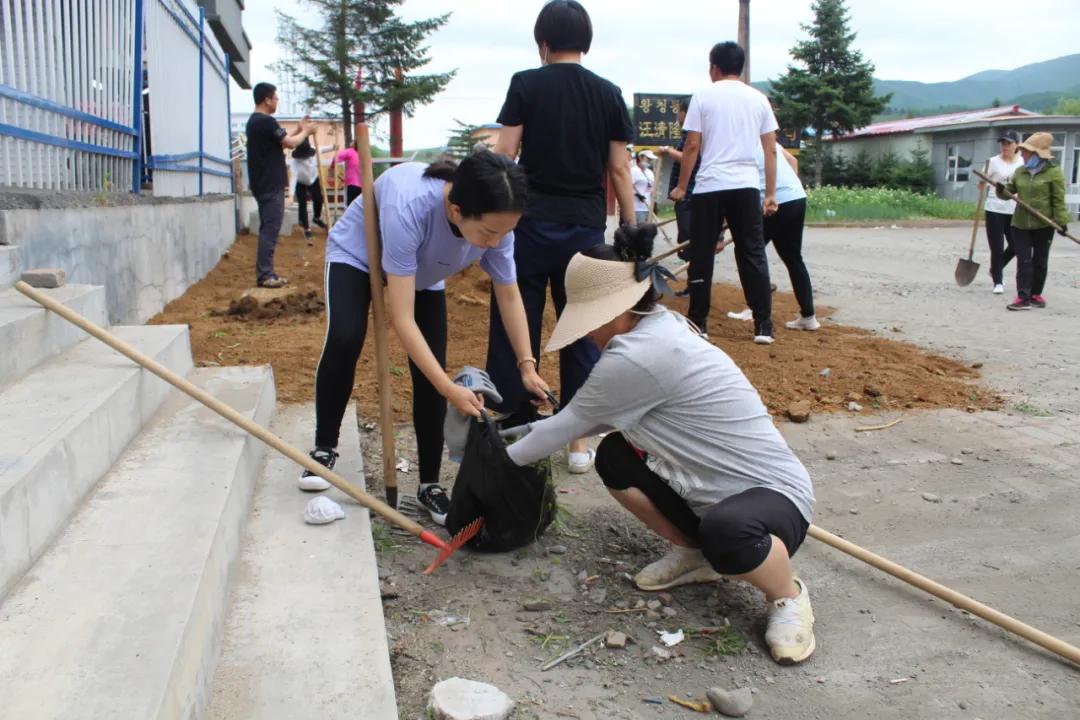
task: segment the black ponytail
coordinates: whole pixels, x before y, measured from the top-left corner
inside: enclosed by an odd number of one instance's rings
[[[459,207],[463,216],[472,219],[491,212],[524,212],[527,194],[525,172],[515,163],[505,156],[486,150],[481,150],[465,158],[458,164],[444,160],[433,163],[424,171],[424,176],[452,183],[449,198],[450,202]]]
[[[595,259],[622,262],[639,262],[647,260],[653,255],[654,240],[658,232],[657,225],[649,223],[638,225],[627,225],[619,227],[615,232],[613,245],[599,244],[582,251],[583,255]],[[651,311],[662,296],[655,288],[649,287],[639,301],[631,308],[631,312],[644,313]]]

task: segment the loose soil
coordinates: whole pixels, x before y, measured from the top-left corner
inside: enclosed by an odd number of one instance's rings
[[[818,333],[788,331],[780,321],[798,315],[794,298],[786,293],[773,296],[777,343],[771,347],[752,344],[750,324],[726,319],[726,312],[744,307],[741,289],[728,285],[715,285],[709,327],[710,339],[733,358],[759,391],[770,412],[782,418],[794,402],[809,401],[812,413],[845,411],[853,400],[868,412],[878,409],[944,408],[988,409],[1001,406],[997,394],[976,384],[979,371],[954,360],[930,353],[913,345],[879,337],[861,329],[826,323]],[[194,358],[198,365],[272,365],[280,402],[304,402],[312,399],[314,374],[326,330],[323,304],[323,265],[325,234],[318,234],[312,246],[298,233],[280,240],[276,254],[277,272],[291,279],[291,292],[262,304],[243,295],[253,286],[257,237],[242,234],[209,275],[167,306],[150,324],[189,324]],[[448,367],[453,370],[467,364],[484,366],[487,344],[490,280],[475,266],[448,281],[449,336]],[[405,352],[391,331],[389,335],[394,412],[399,421],[408,421],[412,401]],[[361,357],[354,392],[361,416],[377,416],[377,385],[370,339]],[[554,387],[558,380],[558,355],[544,354],[541,372]],[[544,324],[545,339],[554,325],[554,314],[549,303]],[[685,312],[685,300],[669,301],[672,308]],[[827,317],[831,310],[819,307],[819,317]]]

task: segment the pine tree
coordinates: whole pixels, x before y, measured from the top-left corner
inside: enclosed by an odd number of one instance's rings
[[[476,141],[474,141],[472,135],[478,126],[465,123],[457,119],[454,120],[458,127],[450,131],[451,133],[447,143],[445,154],[449,156],[460,160],[471,154]]]
[[[278,41],[286,50],[286,58],[272,66],[276,71],[290,74],[306,88],[308,96],[305,103],[309,110],[322,112],[343,121],[346,145],[353,144],[354,103],[364,103],[364,120],[368,121],[391,110],[399,109],[411,116],[416,107],[430,102],[452,79],[454,71],[438,74],[411,74],[429,61],[428,50],[423,44],[428,35],[446,23],[449,14],[407,23],[396,16],[396,9],[404,0],[302,0],[317,21],[313,28],[278,10]],[[354,86],[358,69],[362,69],[362,88],[358,91]]]
[[[815,184],[821,185],[823,167],[822,142],[826,133],[834,137],[844,134],[867,124],[888,105],[891,95],[875,96],[873,84],[874,65],[850,47],[857,34],[850,31],[848,11],[843,0],[814,0],[812,7],[814,17],[811,24],[802,26],[810,37],[797,43],[790,53],[799,66],[789,64],[787,73],[771,83],[771,98],[782,127],[795,128],[812,127],[815,132]]]

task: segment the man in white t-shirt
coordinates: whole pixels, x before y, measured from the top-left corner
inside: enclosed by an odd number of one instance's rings
[[[631,168],[631,177],[634,193],[634,201],[635,219],[638,224],[647,222],[653,197],[653,190],[655,179],[654,173],[647,163],[655,159],[656,155],[650,151],[646,150],[636,153],[635,162]]]
[[[768,98],[739,79],[745,62],[745,52],[736,43],[728,41],[714,46],[710,53],[710,74],[713,84],[693,95],[683,128],[689,132],[684,146],[679,183],[671,192],[670,198],[677,201],[685,197],[691,173],[700,154],[701,162],[692,196],[690,264],[688,275],[690,295],[689,317],[704,333],[709,312],[715,250],[721,224],[726,221],[734,237],[737,268],[747,304],[753,311],[755,343],[770,345],[773,341],[770,281],[763,232],[763,217],[777,212],[775,132],[778,126]],[[765,152],[765,188],[763,199],[759,189],[757,152]]]

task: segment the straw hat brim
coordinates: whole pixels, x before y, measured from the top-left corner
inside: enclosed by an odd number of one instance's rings
[[[1023,143],[1019,144],[1019,148],[1027,150],[1034,153],[1043,160],[1051,160],[1053,157],[1051,150],[1048,148],[1043,148],[1032,145],[1028,140]]]
[[[546,346],[545,351],[550,352],[564,348],[594,330],[609,322],[634,306],[642,297],[651,284],[651,280],[646,278],[602,297],[586,301],[567,303]]]

